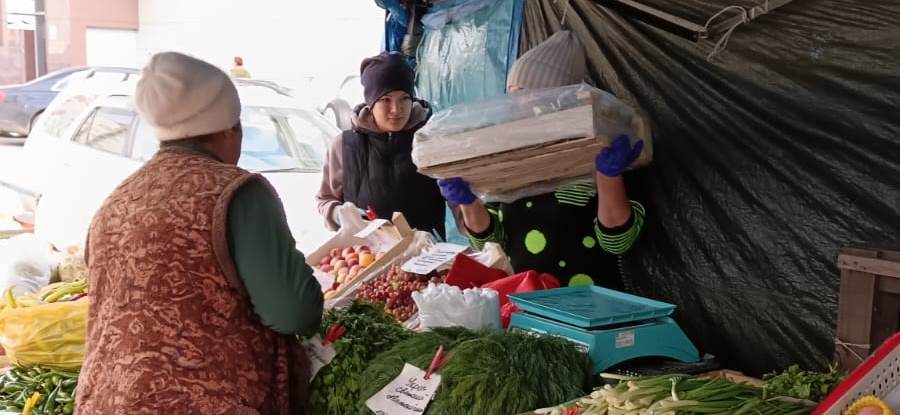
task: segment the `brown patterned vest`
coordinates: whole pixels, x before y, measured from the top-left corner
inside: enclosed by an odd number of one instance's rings
[[[107,199],[95,217],[89,232],[88,258],[90,303],[86,359],[79,379],[76,408],[79,414],[274,414],[305,413],[307,363],[301,346],[294,337],[279,335],[261,324],[238,276],[228,248],[226,223],[228,204],[235,190],[248,181],[265,179],[192,150],[170,147],[162,150],[122,184]]]

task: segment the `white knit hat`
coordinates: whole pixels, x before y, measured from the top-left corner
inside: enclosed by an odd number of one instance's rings
[[[518,58],[510,69],[507,80],[507,87],[515,86],[523,89],[546,88],[565,86],[579,83],[583,81],[586,71],[585,53],[582,45],[571,31],[561,31],[556,33]]]
[[[241,105],[236,88],[228,76],[220,69],[206,62],[175,52],[166,52],[155,54],[144,68],[136,90],[135,101],[138,112],[155,129],[158,140],[162,142],[204,135],[226,130],[236,125],[240,121]]]

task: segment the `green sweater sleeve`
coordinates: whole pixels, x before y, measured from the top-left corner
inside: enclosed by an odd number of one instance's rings
[[[505,247],[506,239],[506,235],[502,220],[502,212],[498,209],[491,208],[487,208],[490,216],[490,225],[486,230],[481,233],[475,233],[468,229],[467,228],[470,243],[475,250],[482,250],[487,242],[493,242]]]
[[[281,202],[269,187],[259,180],[251,180],[236,191],[228,210],[228,237],[229,247],[238,272],[247,290],[255,311],[265,325],[282,334],[311,334],[317,329],[321,321],[323,302],[323,294],[311,268],[306,264],[304,255],[295,248],[295,241],[287,224]]]
[[[623,255],[629,250],[637,240],[643,227],[645,219],[645,211],[643,206],[639,203],[632,200],[630,203],[632,211],[632,216],[627,224],[619,228],[612,229],[603,227],[595,217],[595,232],[602,249],[614,255]]]

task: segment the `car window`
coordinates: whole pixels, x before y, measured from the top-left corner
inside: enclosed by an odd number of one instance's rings
[[[255,172],[266,171],[304,169],[309,170],[320,170],[324,162],[329,142],[340,132],[336,128],[314,114],[310,112],[293,109],[258,107],[243,107],[241,118],[243,129],[242,151],[238,166]],[[160,148],[152,127],[142,120],[138,120],[136,127],[132,153],[132,158],[143,161],[149,160]]]
[[[151,126],[142,120],[139,119],[137,123],[132,153],[132,158],[137,160],[144,161],[148,160],[159,150],[159,143]]]
[[[82,125],[74,140],[77,143],[99,150],[121,155],[127,155],[131,128],[135,119],[135,114],[131,111],[115,108],[100,107],[96,110]]]
[[[262,108],[246,107],[242,110],[241,119],[243,130],[242,150],[238,165],[251,171],[265,171],[290,170],[302,167],[298,160],[294,158],[295,149],[284,132],[284,126],[279,124],[277,118]]]
[[[297,157],[305,169],[321,169],[325,160],[330,141],[340,132],[325,120],[310,112],[293,111],[285,115],[284,119],[290,127],[287,132],[296,144],[297,150]]]
[[[65,132],[88,107],[95,96],[92,94],[78,94],[62,98],[64,100],[53,107],[45,118],[44,129],[46,133],[54,138],[58,139],[62,138]]]

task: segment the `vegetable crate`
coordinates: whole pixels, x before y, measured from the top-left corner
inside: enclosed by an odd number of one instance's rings
[[[852,372],[815,410],[811,415],[841,415],[856,401],[861,397],[873,395],[882,399],[900,386],[900,344],[900,333],[896,333],[872,355]]]
[[[872,350],[896,332],[900,326],[900,256],[900,252],[887,250],[847,248],[840,253],[837,264],[841,275],[836,340],[836,358],[839,368],[846,371],[851,371],[871,354]]]

